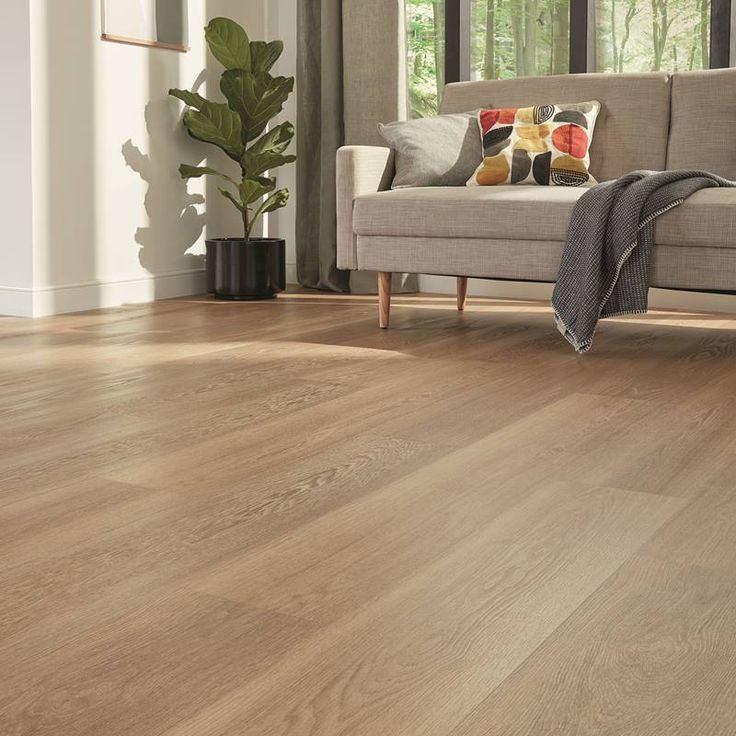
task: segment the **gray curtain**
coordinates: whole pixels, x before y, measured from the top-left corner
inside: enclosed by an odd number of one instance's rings
[[[406,81],[403,0],[298,0],[297,141],[297,267],[299,283],[308,287],[339,292],[375,292],[376,274],[341,271],[336,268],[336,231],[335,158],[337,149],[344,144],[384,145],[377,131],[377,123],[404,118],[406,109]],[[395,280],[401,291],[416,291],[416,277]]]

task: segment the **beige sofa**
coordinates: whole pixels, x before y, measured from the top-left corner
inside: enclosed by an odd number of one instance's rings
[[[380,326],[388,327],[392,272],[404,272],[458,276],[458,308],[463,309],[468,277],[555,282],[571,212],[584,189],[540,186],[431,187],[390,190],[393,173],[392,153],[387,147],[347,146],[337,152],[338,221],[337,265],[341,269],[379,271]],[[656,73],[617,75],[594,74],[450,84],[446,88],[441,112],[450,113],[485,107],[508,107],[599,100],[602,104],[591,148],[591,172],[600,182],[637,169],[701,168],[736,180],[736,69],[676,74]],[[651,278],[652,286],[685,290],[736,291],[736,189],[714,188],[700,191],[658,220]]]

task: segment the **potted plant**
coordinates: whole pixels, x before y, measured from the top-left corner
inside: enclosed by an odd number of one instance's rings
[[[206,262],[208,290],[218,298],[239,300],[272,298],[285,288],[285,242],[281,239],[252,237],[253,230],[261,216],[285,206],[289,197],[288,189],[276,189],[276,178],[269,174],[277,167],[295,161],[296,157],[285,152],[294,136],[294,126],[288,121],[267,130],[269,123],[282,109],[294,86],[294,77],[271,76],[270,71],[283,51],[283,42],[250,41],[244,28],[230,19],[215,18],[205,28],[206,41],[214,57],[225,67],[219,84],[226,102],[211,102],[192,90],[171,89],[168,93],[190,106],[183,116],[183,123],[190,135],[196,139],[217,146],[239,166],[239,174],[230,175],[209,167],[200,167],[182,164],[179,171],[183,179],[214,175],[223,183],[218,189],[241,213],[245,236],[206,240]]]

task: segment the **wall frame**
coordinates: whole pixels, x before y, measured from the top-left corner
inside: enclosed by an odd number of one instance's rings
[[[101,10],[102,26],[101,39],[106,41],[148,47],[160,48],[184,52],[188,51],[188,23],[187,0],[101,0]]]

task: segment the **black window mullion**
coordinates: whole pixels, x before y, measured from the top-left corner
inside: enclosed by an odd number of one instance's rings
[[[570,73],[584,73],[588,71],[588,45],[589,7],[588,0],[570,0],[570,42],[569,65]]]
[[[731,19],[731,0],[711,0],[710,47],[710,68],[723,68],[730,66],[730,41]]]
[[[471,0],[445,0],[445,82],[451,82],[466,81],[470,79],[470,66]]]

